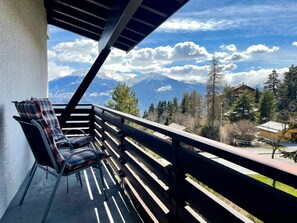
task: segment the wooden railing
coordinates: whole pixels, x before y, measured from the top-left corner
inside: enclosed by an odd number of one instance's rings
[[[270,159],[263,158],[243,150],[188,133],[176,130],[166,126],[93,104],[90,113],[90,132],[103,149],[112,156],[109,163],[126,191],[129,195],[139,213],[145,222],[251,222],[252,216],[265,222],[294,222],[296,217],[295,211],[297,207],[297,198],[266,184],[260,182],[240,172],[209,158],[203,154],[208,153],[293,187],[297,188],[297,167]],[[195,152],[193,148],[197,149],[204,152]]]

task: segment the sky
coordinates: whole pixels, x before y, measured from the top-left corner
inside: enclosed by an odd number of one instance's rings
[[[218,59],[226,84],[234,86],[244,83],[254,87],[263,85],[274,68],[279,74],[281,78],[291,65],[297,65],[297,0],[190,0],[183,8],[170,18],[132,50],[128,53],[114,48],[97,75],[112,78],[120,81],[124,81],[133,78],[138,75],[144,75],[152,73],[157,73],[181,81],[189,83],[206,83],[211,59],[214,55]],[[53,26],[49,26],[48,57],[49,80],[69,75],[84,75],[91,66],[98,55],[98,43],[89,39],[76,35]]]

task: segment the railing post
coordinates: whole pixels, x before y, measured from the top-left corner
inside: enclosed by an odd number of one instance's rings
[[[178,162],[178,159],[177,159],[179,151],[180,143],[180,141],[175,140],[177,139],[172,138],[172,166],[171,173],[172,177],[171,186],[171,204],[170,211],[172,215],[170,221],[171,222],[178,222],[177,213],[178,206],[180,205],[180,197],[178,193],[178,181],[180,178],[180,174]]]
[[[95,135],[95,114],[94,110],[95,110],[93,103],[91,106],[90,117],[90,125],[89,123],[90,131],[90,135],[94,137]]]
[[[125,160],[123,155],[125,151],[125,146],[123,144],[123,140],[125,137],[124,133],[123,132],[123,125],[125,121],[124,118],[121,117],[121,123],[119,135],[120,136],[120,140],[118,148],[120,151],[119,150],[120,155],[119,159],[121,166],[121,170],[120,168],[119,173],[121,181],[121,185],[122,189],[124,185],[123,179],[125,176],[124,172],[122,170],[125,164],[126,164],[126,160]]]

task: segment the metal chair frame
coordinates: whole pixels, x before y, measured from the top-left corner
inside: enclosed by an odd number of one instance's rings
[[[23,130],[28,141],[32,151],[35,157],[35,161],[31,170],[29,174],[29,179],[26,185],[20,201],[18,205],[22,205],[23,202],[31,183],[37,168],[38,167],[43,170],[55,177],[56,177],[56,182],[53,189],[49,200],[47,205],[41,222],[45,222],[52,204],[54,197],[62,176],[68,176],[80,172],[80,171],[90,167],[93,167],[99,170],[100,174],[101,181],[103,186],[103,192],[106,201],[107,199],[106,190],[106,186],[103,178],[103,174],[101,166],[101,161],[97,153],[92,149],[87,149],[83,150],[93,152],[97,157],[98,161],[79,168],[71,171],[67,172],[65,170],[67,163],[71,158],[74,154],[75,155],[80,153],[84,151],[74,151],[70,156],[66,157],[64,162],[62,166],[60,167],[55,159],[42,127],[34,120],[29,121],[19,117],[15,116],[13,117],[20,123]],[[51,168],[39,162],[39,159],[36,155],[34,151],[35,146],[33,141],[29,134],[25,129],[25,125],[26,127],[30,126],[36,128],[37,128],[47,153],[49,157],[52,164]],[[82,181],[79,173],[78,175],[80,182]],[[36,135],[34,135],[34,139],[36,139]],[[54,169],[55,171],[50,170]]]

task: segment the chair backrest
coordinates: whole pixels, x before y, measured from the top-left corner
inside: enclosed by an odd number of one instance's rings
[[[30,146],[32,152],[38,164],[48,166],[54,168],[58,173],[60,165],[57,163],[56,158],[57,157],[53,150],[52,146],[53,147],[55,143],[54,139],[50,136],[51,132],[50,130],[43,130],[47,128],[48,128],[47,125],[42,119],[38,120],[28,119],[20,117],[14,116],[12,117],[17,121],[18,121],[21,126],[27,140]],[[44,131],[50,132],[50,134],[49,135]]]
[[[14,102],[17,110],[20,116],[25,118],[37,120],[42,118],[47,124],[53,133],[54,138],[56,141],[62,138],[64,138],[63,133],[60,127],[58,119],[54,111],[52,104],[48,98],[33,98],[33,97],[29,100],[28,100],[20,102]]]

